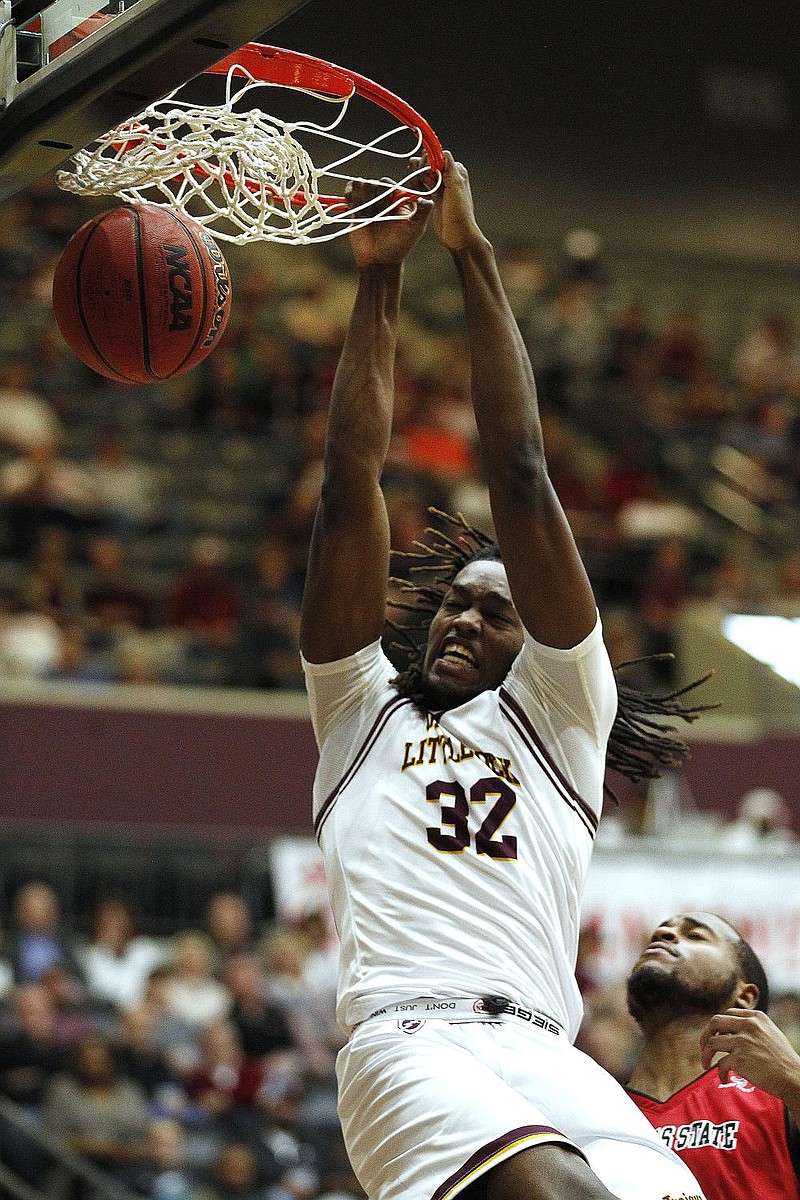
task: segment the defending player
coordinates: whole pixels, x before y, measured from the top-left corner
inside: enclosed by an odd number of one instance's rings
[[[628,982],[629,1009],[641,1028],[645,1039],[629,1087],[633,1100],[692,1170],[710,1200],[797,1200],[800,1195],[800,1058],[766,1013],[769,991],[762,966],[750,947],[725,920],[708,913],[687,913],[661,923],[634,967]]]
[[[473,556],[467,530],[442,540],[451,560],[421,593],[425,641],[421,658],[399,677],[381,650],[389,564],[388,517],[379,484],[392,422],[393,370],[403,258],[421,234],[427,214],[420,209],[411,221],[379,223],[351,236],[360,279],[331,399],[322,496],[313,531],[300,640],[320,757],[313,809],[341,942],[338,1017],[352,1033],[337,1062],[340,1116],[354,1169],[372,1200],[444,1200],[466,1190],[493,1200],[642,1200],[700,1196],[696,1182],[611,1077],[570,1045],[582,1016],[574,969],[581,891],[601,808],[607,742],[618,700],[591,588],[560,504],[547,476],[531,366],[501,286],[492,248],[476,224],[466,170],[448,155],[433,218],[436,234],[452,255],[461,282],[472,358],[473,400],[500,551]],[[436,607],[428,626],[423,605]]]

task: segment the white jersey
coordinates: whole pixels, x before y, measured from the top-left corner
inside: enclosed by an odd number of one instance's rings
[[[601,811],[606,744],[616,710],[616,687],[598,621],[593,632],[574,649],[544,647],[528,635],[502,687],[428,719],[390,685],[397,672],[376,643],[343,660],[319,665],[304,662],[313,724],[321,756],[314,785],[314,821],[325,864],[332,906],[341,942],[337,1017],[349,1029],[384,1005],[418,997],[498,995],[551,1016],[574,1038],[583,1012],[574,974],[582,890]]]

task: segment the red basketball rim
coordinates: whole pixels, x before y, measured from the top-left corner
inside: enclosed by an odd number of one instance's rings
[[[226,75],[231,68],[239,66],[257,80],[282,86],[299,88],[344,98],[355,93],[381,107],[401,123],[418,132],[431,170],[441,171],[444,161],[441,143],[429,123],[409,104],[382,86],[356,72],[299,52],[252,42],[246,44],[206,70],[206,74]],[[316,199],[327,209],[342,209],[347,206],[342,197],[321,195]],[[399,191],[399,195],[413,199],[419,198],[415,193]],[[256,191],[261,185],[255,181],[248,181],[248,186]],[[295,203],[303,204],[303,196],[296,196]]]

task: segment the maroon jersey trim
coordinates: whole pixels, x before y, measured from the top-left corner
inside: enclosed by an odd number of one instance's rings
[[[387,702],[379,712],[354,759],[342,778],[323,803],[314,823],[315,836],[319,839],[322,827],[330,813],[337,797],[350,782],[362,765],[391,716],[400,708],[411,703],[408,699],[395,696]]]
[[[585,1157],[572,1141],[553,1127],[542,1125],[531,1125],[516,1128],[480,1148],[455,1172],[444,1181],[432,1195],[431,1200],[442,1200],[453,1195],[469,1182],[510,1156],[509,1151],[515,1153],[522,1149],[526,1148],[526,1144],[538,1144],[544,1142],[560,1142],[568,1145],[583,1157]]]
[[[504,687],[499,691],[501,712],[514,727],[531,753],[556,787],[564,800],[581,819],[592,838],[598,829],[599,818],[572,786],[559,769],[523,709]]]

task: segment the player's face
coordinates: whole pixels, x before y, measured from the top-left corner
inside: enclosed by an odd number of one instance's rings
[[[710,913],[694,912],[679,915],[662,922],[653,933],[648,944],[635,964],[628,981],[628,1001],[632,1013],[637,1019],[659,1009],[667,1016],[677,1016],[693,1012],[713,1014],[730,1006],[734,1000],[739,980],[735,932],[725,921]]]
[[[433,708],[449,708],[463,703],[484,691],[497,688],[505,678],[523,643],[523,627],[512,601],[505,569],[501,561],[479,560],[464,567],[455,578],[431,624],[423,667],[423,677],[428,699]]]

